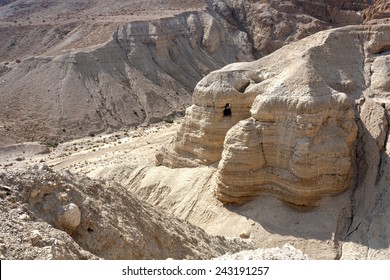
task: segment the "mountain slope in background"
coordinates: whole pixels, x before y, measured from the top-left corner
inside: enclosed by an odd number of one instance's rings
[[[136,1],[15,1],[0,6],[0,35],[4,42],[0,46],[0,96],[4,105],[0,111],[0,146],[22,141],[37,141],[55,143],[92,134],[155,122],[171,115],[182,114],[191,101],[192,91],[198,81],[211,71],[233,62],[248,61],[264,56],[285,45],[331,26],[329,11],[339,2],[316,1],[310,5],[305,1],[247,1],[229,0],[187,1],[156,1],[145,1],[139,6]],[[361,23],[356,6],[345,7],[352,15],[347,22]],[[325,6],[325,12],[319,15],[313,13],[313,8]]]

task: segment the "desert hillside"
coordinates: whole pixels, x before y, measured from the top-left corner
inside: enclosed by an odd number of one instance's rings
[[[0,2],[0,218],[0,259],[364,259],[390,259],[389,139],[390,41],[389,6],[386,1],[347,0],[285,1],[266,0],[142,1],[50,1],[10,0]]]
[[[26,171],[15,171],[0,175],[2,205],[1,203],[2,237],[2,258],[13,259],[92,259],[96,258],[113,259],[206,259],[230,252],[253,248],[252,244],[236,239],[229,239],[208,235],[198,227],[160,213],[128,192],[120,185],[111,181],[95,181],[85,177],[75,176],[66,171],[58,173],[54,172],[45,165],[34,165]]]
[[[177,1],[133,1],[5,1],[0,7],[0,36],[4,42],[0,45],[0,95],[4,106],[0,113],[0,146],[22,141],[37,141],[51,143],[61,142],[79,137],[152,123],[183,114],[186,107],[190,105],[192,92],[197,82],[210,72],[233,62],[250,61],[271,53],[280,47],[325,29],[346,24],[359,24],[363,22],[362,10],[366,8],[365,1],[356,1],[351,4],[340,4],[349,1],[239,1],[235,0]]]

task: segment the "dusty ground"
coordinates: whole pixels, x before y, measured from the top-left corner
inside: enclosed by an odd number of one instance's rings
[[[0,161],[0,168],[17,167],[26,167],[35,163],[45,163],[56,170],[68,169],[72,172],[79,172],[87,174],[101,168],[121,163],[125,163],[137,165],[153,165],[155,158],[155,154],[160,150],[162,146],[168,143],[170,139],[174,134],[177,127],[180,122],[180,120],[172,124],[162,122],[149,126],[106,134],[102,134],[79,139],[69,142],[59,144],[55,146],[51,145],[35,143],[25,143],[25,145],[15,145],[13,149],[7,148],[1,148]]]
[[[56,148],[50,147],[50,153],[40,154],[33,154],[38,151],[35,145],[21,147],[6,156],[0,157],[0,168],[9,169],[27,167],[35,163],[45,163],[56,170],[68,170],[74,173],[86,174],[92,178],[107,179],[113,179],[119,182],[130,190],[136,192],[140,198],[177,217],[188,221],[206,230],[208,234],[243,238],[252,240],[256,247],[264,248],[283,247],[287,242],[301,250],[310,258],[325,259],[333,259],[339,256],[340,247],[334,234],[336,230],[334,221],[338,221],[340,210],[348,200],[348,194],[339,196],[335,199],[327,199],[321,203],[322,207],[309,211],[295,210],[278,200],[270,197],[261,197],[241,206],[223,206],[221,202],[216,199],[213,193],[212,178],[216,167],[170,169],[165,167],[155,167],[155,155],[165,146],[169,143],[181,121],[177,118],[173,124],[162,123],[127,131],[98,135],[60,144]]]
[[[10,178],[15,170],[28,170],[35,165],[46,164],[59,172],[70,172],[76,174],[87,174],[92,177],[109,179],[111,173],[124,166],[130,167],[123,175],[130,170],[145,167],[154,168],[155,156],[171,139],[181,121],[177,118],[174,123],[160,123],[145,127],[141,127],[131,130],[93,136],[66,143],[62,143],[55,147],[50,147],[36,143],[26,143],[0,150],[0,170]],[[5,228],[0,233],[0,241],[3,254],[0,258],[11,259],[64,259],[97,258],[89,250],[85,251],[63,232],[37,219],[26,206],[20,203],[18,199],[13,198],[15,205],[9,203],[8,199],[1,210],[0,219],[4,221]],[[218,217],[206,215],[195,208],[190,211],[189,222],[193,216],[199,226],[205,226],[207,233],[214,235],[221,235],[251,241],[257,238],[249,238],[261,233],[251,229],[259,228],[259,225],[252,220],[223,208],[221,204],[215,199],[210,191],[206,191],[199,203],[204,205],[208,204],[206,211],[219,212]],[[306,255],[290,246],[284,246],[286,241],[275,242],[271,238],[268,244],[270,249],[279,245],[282,249],[277,248],[264,250],[244,251],[237,255],[228,254],[221,257],[223,259],[308,259]],[[181,170],[177,181],[185,184],[179,177],[185,176],[201,178],[205,170]],[[194,192],[203,192],[198,183]],[[2,190],[6,198],[8,186]],[[64,247],[67,243],[71,244],[70,250]],[[17,231],[23,232],[16,236],[12,235]],[[235,222],[239,222],[237,226],[228,225]],[[229,212],[227,219],[221,217]],[[174,214],[165,209],[167,214]],[[164,171],[165,167],[159,169]]]

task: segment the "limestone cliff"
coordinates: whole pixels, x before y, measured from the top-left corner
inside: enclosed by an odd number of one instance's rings
[[[385,26],[351,27],[322,32],[293,44],[255,62],[234,64],[212,73],[198,84],[193,95],[194,105],[187,110],[185,119],[170,148],[159,157],[160,163],[174,167],[218,163],[216,195],[224,202],[241,203],[256,195],[269,194],[296,205],[313,205],[324,196],[341,192],[351,185],[354,177],[355,143],[357,128],[355,118],[359,116],[361,101],[354,102],[362,96],[369,98],[381,96],[387,91],[387,80],[382,77],[388,72],[387,53],[390,43],[390,28]],[[223,106],[228,103],[232,105],[231,116],[223,116]],[[348,47],[348,52],[340,51]]]

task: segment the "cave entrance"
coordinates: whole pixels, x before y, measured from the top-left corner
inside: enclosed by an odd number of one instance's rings
[[[223,115],[226,116],[231,116],[232,114],[231,108],[231,104],[229,103],[227,103],[224,108]]]

